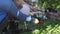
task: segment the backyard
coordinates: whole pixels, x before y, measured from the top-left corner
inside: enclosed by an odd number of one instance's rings
[[[45,9],[48,8],[49,6],[52,7],[53,9],[56,10],[58,15],[57,17],[55,16],[52,18],[51,19],[41,20],[44,23],[41,25],[41,24],[35,24],[31,22],[24,22],[23,21],[21,22],[18,20],[15,21],[12,17],[12,20],[10,21],[10,23],[14,23],[14,25],[17,25],[15,23],[18,23],[18,26],[15,27],[18,28],[19,31],[19,34],[60,34],[60,0],[53,0],[53,1],[52,0],[38,0],[38,2],[36,3],[38,5],[37,10],[38,8],[41,8],[43,12],[43,9]],[[14,28],[14,26],[11,26],[12,27],[12,31],[14,31],[14,34],[16,34],[16,32],[15,33],[16,29]],[[10,30],[9,27],[11,24],[8,24],[7,30],[8,29],[8,32],[10,32]],[[52,20],[55,17],[56,19],[58,18],[59,20],[56,20],[54,21],[54,20]],[[51,17],[50,15],[48,17]],[[24,30],[24,29],[27,29],[27,30]],[[40,16],[41,14],[39,14]],[[13,29],[15,29],[15,30],[13,30]],[[22,31],[21,29],[23,29]],[[46,15],[44,14],[44,15]],[[34,3],[34,2],[33,2]],[[39,11],[39,10],[38,11]],[[54,12],[53,12],[54,13]],[[53,15],[53,14],[52,14]],[[30,15],[31,16],[31,15]],[[34,17],[34,16],[33,16]],[[12,24],[13,25],[13,24]],[[10,33],[9,33],[10,34]],[[12,33],[13,34],[13,33]],[[17,33],[18,34],[18,33]]]

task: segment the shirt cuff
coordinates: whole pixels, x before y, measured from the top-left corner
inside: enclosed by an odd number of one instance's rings
[[[30,22],[32,19],[31,15],[30,17],[29,15],[26,19],[26,21]],[[19,11],[17,11],[17,16],[19,16]]]
[[[32,17],[30,16],[26,18],[26,21],[31,21],[32,19]]]
[[[19,15],[19,11],[17,11],[17,17]]]

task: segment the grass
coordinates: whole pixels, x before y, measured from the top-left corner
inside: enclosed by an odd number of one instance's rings
[[[29,32],[19,33],[22,34],[60,34],[60,21],[55,21],[49,20],[45,20],[43,26],[38,25],[30,23],[27,23],[28,27],[27,25],[28,29],[32,29],[33,30]],[[22,25],[21,27],[23,28]],[[25,28],[25,27],[24,26],[24,28]]]

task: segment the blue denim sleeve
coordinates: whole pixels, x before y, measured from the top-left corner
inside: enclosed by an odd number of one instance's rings
[[[0,9],[2,9],[10,13],[15,17],[22,21],[25,21],[26,20],[26,16],[27,18],[28,16],[19,11],[19,10],[18,9],[12,0],[0,0]],[[19,13],[18,17],[17,14],[18,10],[19,12]]]

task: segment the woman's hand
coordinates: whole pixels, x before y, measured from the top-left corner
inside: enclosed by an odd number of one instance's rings
[[[38,24],[39,22],[40,21],[36,18],[33,18],[33,22],[34,24]]]

